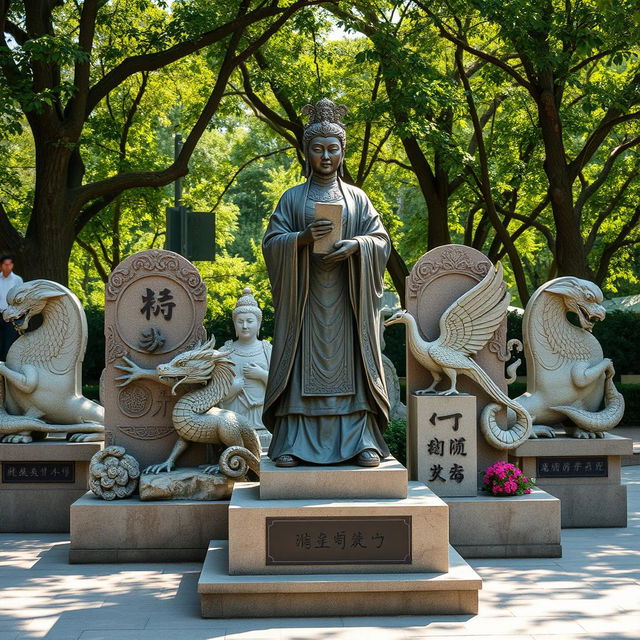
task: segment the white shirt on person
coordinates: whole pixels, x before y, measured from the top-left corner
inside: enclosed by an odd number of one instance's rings
[[[7,307],[7,294],[13,287],[23,283],[23,278],[12,272],[6,277],[0,272],[0,312],[3,312]]]

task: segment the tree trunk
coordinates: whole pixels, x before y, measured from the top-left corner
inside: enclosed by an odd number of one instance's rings
[[[556,252],[555,259],[558,275],[571,275],[583,278],[590,278],[584,243],[580,228],[580,220],[573,201],[572,184],[568,171],[562,135],[562,127],[553,91],[547,87],[541,90],[537,103],[539,120],[545,149],[544,169],[548,179],[548,192],[556,228]]]
[[[66,286],[68,282],[68,265],[74,241],[74,212],[69,209],[67,197],[68,191],[69,166],[72,150],[60,142],[55,143],[49,141],[42,143],[36,142],[36,178],[33,209],[26,235],[16,253],[16,272],[26,280],[42,278],[56,281]]]

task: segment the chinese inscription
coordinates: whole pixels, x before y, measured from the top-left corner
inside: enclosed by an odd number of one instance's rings
[[[417,479],[428,484],[432,491],[441,496],[456,496],[473,495],[477,492],[476,413],[476,398],[467,394],[449,397],[433,395],[411,397],[415,407],[412,412],[418,419],[416,438],[418,453],[418,475]]]
[[[74,462],[11,462],[2,464],[2,483],[75,483],[75,466]]]
[[[174,297],[170,289],[166,287],[160,290],[158,294],[152,289],[147,287],[145,292],[142,296],[142,302],[143,306],[140,310],[141,314],[145,315],[146,319],[150,320],[152,315],[155,316],[161,315],[167,321],[171,321],[173,314],[173,310],[176,305],[173,301]]]
[[[539,478],[608,477],[608,461],[606,456],[599,457],[547,457],[537,458],[537,477]]]
[[[394,517],[382,516],[372,517],[277,517],[267,518],[266,524],[267,536],[267,565],[315,564],[411,564],[411,516]]]

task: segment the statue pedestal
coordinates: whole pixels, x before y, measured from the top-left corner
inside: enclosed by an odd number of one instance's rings
[[[289,470],[278,469],[263,461],[262,483],[236,483],[229,508],[229,542],[211,541],[198,586],[203,617],[242,617],[368,615],[399,615],[441,613],[477,613],[480,578],[448,544],[448,507],[429,488],[418,482],[406,484],[406,470],[393,459],[374,469],[355,468],[349,465],[297,467]]]
[[[560,517],[560,500],[540,489],[534,489],[531,494],[508,497],[494,497],[483,493],[472,497],[456,497],[444,498],[449,507],[450,542],[464,558],[562,557]]]
[[[604,438],[586,439],[559,437],[550,439],[542,438],[528,440],[511,452],[526,476],[536,478],[536,485],[561,500],[561,524],[562,528],[581,527],[627,527],[627,487],[621,484],[621,457],[633,453],[633,443],[631,439],[606,433]]]
[[[229,501],[162,500],[142,502],[137,495],[127,499],[105,501],[88,492],[72,504],[70,510],[70,544],[69,563],[175,562],[200,561],[204,558],[210,538],[223,539],[227,538]]]
[[[88,469],[90,458],[102,448],[102,443],[71,443],[61,439],[50,439],[26,444],[0,444],[0,532],[22,533],[27,532],[69,532],[69,506],[88,490]]]

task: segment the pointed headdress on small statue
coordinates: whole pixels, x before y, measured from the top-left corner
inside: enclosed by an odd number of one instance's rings
[[[339,139],[342,147],[343,157],[346,147],[346,135],[345,126],[341,120],[347,114],[347,108],[343,105],[337,105],[327,98],[323,98],[313,105],[309,104],[303,107],[302,113],[309,117],[309,122],[305,125],[303,135],[303,148],[305,159],[305,176],[309,176],[311,172],[311,168],[308,159],[308,146],[312,139],[316,137],[335,137]],[[338,171],[342,176],[342,163]]]
[[[242,294],[238,300],[232,314],[233,321],[235,322],[236,318],[239,313],[250,313],[254,314],[260,324],[262,320],[262,311],[252,293],[252,290],[249,286],[243,289]]]

